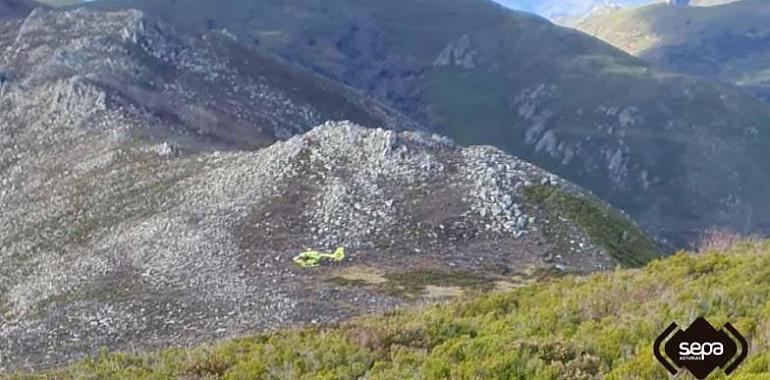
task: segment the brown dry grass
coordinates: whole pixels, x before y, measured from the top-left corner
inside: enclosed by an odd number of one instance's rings
[[[751,236],[725,229],[710,229],[705,232],[697,243],[696,248],[698,252],[702,253],[716,251],[727,251],[741,243],[754,242],[759,240],[755,237]]]

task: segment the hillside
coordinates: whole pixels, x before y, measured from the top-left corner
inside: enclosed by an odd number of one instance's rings
[[[211,33],[194,39],[185,37],[135,11],[106,15],[80,10],[63,13],[38,9],[25,19],[0,23],[0,46],[6,53],[0,56],[0,73],[4,116],[2,127],[15,132],[17,139],[36,133],[46,134],[64,125],[91,125],[97,129],[116,129],[115,139],[128,140],[133,135],[142,135],[166,142],[178,150],[247,149],[262,147],[305,131],[327,120],[352,120],[360,123],[393,128],[421,129],[404,116],[341,85],[324,80],[311,73],[296,68],[270,56],[244,48],[223,33]],[[8,144],[19,141],[2,141],[11,154],[20,148]]]
[[[649,4],[652,0],[613,0],[611,1],[603,0],[500,0],[499,3],[514,9],[537,14],[555,21],[559,21],[564,19],[581,18],[591,13],[606,8],[611,8],[642,5]]]
[[[704,228],[719,226],[745,231],[765,231],[770,223],[770,161],[766,155],[770,150],[770,106],[729,86],[716,85],[689,77],[656,71],[640,61],[597,40],[565,28],[558,27],[541,18],[509,10],[485,0],[428,0],[408,1],[338,0],[323,4],[309,0],[286,0],[278,7],[273,1],[231,1],[225,6],[202,0],[118,0],[93,3],[96,8],[138,7],[190,33],[204,33],[210,29],[226,28],[244,41],[368,93],[462,144],[491,144],[575,182],[630,214],[653,233],[681,244],[696,239]]]
[[[717,78],[737,84],[765,98],[770,99],[770,41],[770,3],[763,0],[742,0],[723,5],[710,7],[674,7],[662,5],[621,10],[613,13],[596,15],[578,24],[577,28],[606,41],[626,51],[667,69],[690,74]]]
[[[348,124],[330,124],[255,153],[205,154],[174,158],[146,149],[121,146],[86,153],[96,136],[81,134],[73,148],[79,158],[58,168],[59,175],[45,176],[40,169],[32,173],[46,184],[35,187],[17,182],[26,162],[17,162],[1,199],[6,206],[0,221],[0,333],[2,366],[7,369],[48,366],[82,356],[103,345],[112,349],[188,344],[251,331],[337,321],[361,314],[385,311],[406,303],[452,298],[473,291],[514,287],[552,273],[605,271],[619,265],[638,266],[658,256],[653,245],[631,222],[554,176],[490,147],[459,148],[442,138],[419,134],[371,130]],[[348,250],[344,263],[307,270],[296,265],[291,258],[309,247],[329,251],[340,245]]]
[[[404,310],[336,325],[281,331],[188,349],[174,348],[155,353],[102,354],[39,378],[62,379],[92,378],[109,379],[189,378],[226,379],[264,378],[269,379],[412,379],[662,379],[670,377],[653,356],[653,340],[673,321],[684,327],[701,315],[717,326],[731,322],[749,340],[750,354],[730,380],[762,380],[770,370],[770,315],[768,311],[770,295],[770,242],[740,244],[725,251],[714,251],[700,255],[685,253],[655,262],[640,270],[625,270],[583,277],[568,277],[462,302],[413,310]],[[723,379],[718,372],[708,379]]]
[[[457,297],[465,292],[510,287],[554,273],[606,271],[620,265],[639,266],[658,256],[655,245],[629,220],[579,188],[539,168],[491,147],[463,148],[442,137],[412,131],[421,127],[377,102],[239,45],[225,33],[212,33],[190,40],[136,11],[101,13],[84,10],[61,12],[37,10],[23,21],[5,22],[0,93],[0,311],[0,370],[44,367],[81,357],[102,346],[117,349],[191,344],[250,331],[338,321],[354,315],[390,310],[398,305]],[[343,263],[302,269],[292,259],[305,249],[332,250],[344,246],[347,256]],[[330,122],[310,130],[320,120],[347,118],[390,129],[367,129],[348,122]]]
[[[690,5],[697,6],[705,7],[706,6],[714,6],[726,4],[741,1],[743,0],[690,0]]]
[[[41,5],[31,0],[0,0],[0,20],[5,19],[24,17],[30,13],[35,7]]]

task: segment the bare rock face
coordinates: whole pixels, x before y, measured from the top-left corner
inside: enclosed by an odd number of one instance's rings
[[[449,44],[441,53],[434,63],[434,66],[438,67],[451,66],[456,66],[468,69],[472,69],[476,67],[476,56],[477,54],[473,49],[471,41],[468,35],[466,35]]]

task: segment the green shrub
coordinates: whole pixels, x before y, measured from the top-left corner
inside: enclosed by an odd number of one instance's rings
[[[621,264],[632,267],[641,266],[660,256],[655,244],[630,220],[598,202],[563,191],[549,185],[537,185],[525,188],[524,193],[531,201],[541,204],[546,207],[553,216],[551,221],[558,221],[560,217],[565,217],[574,222],[586,233],[593,243],[605,249]]]

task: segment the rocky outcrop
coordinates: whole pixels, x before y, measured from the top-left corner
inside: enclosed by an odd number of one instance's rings
[[[436,59],[433,65],[437,67],[452,66],[456,66],[468,69],[472,69],[476,67],[477,52],[473,50],[473,49],[469,35],[465,35],[449,44]]]

